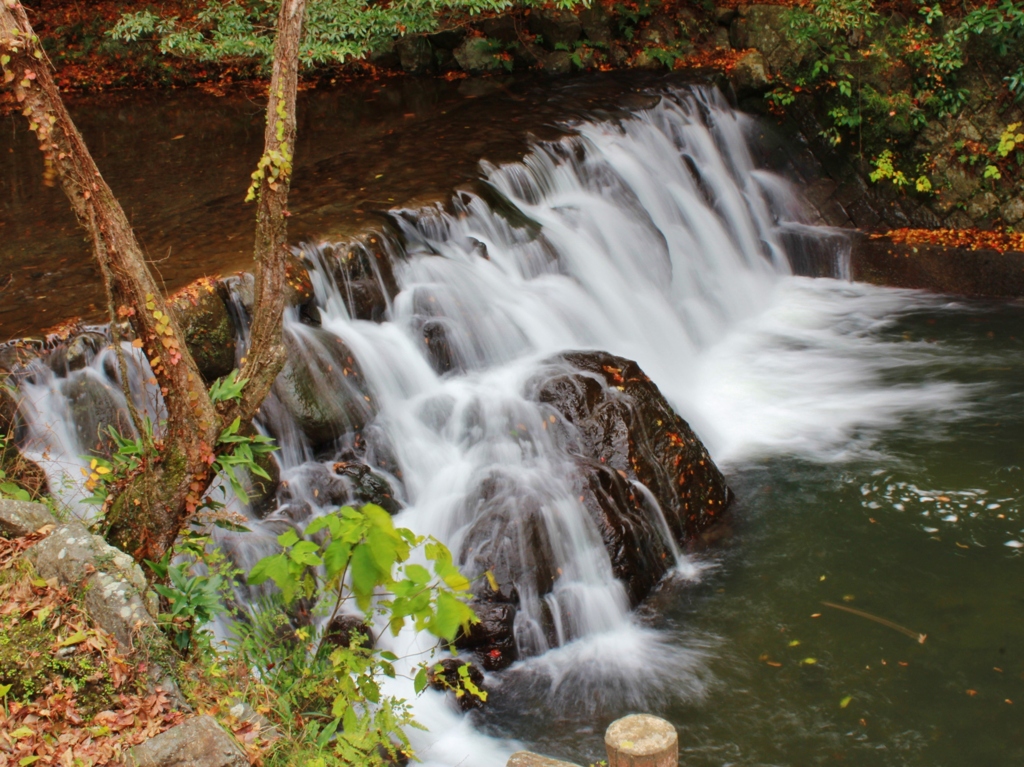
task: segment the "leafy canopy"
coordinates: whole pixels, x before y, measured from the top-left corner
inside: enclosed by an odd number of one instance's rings
[[[423,34],[437,31],[443,19],[462,15],[469,16],[506,11],[515,7],[535,7],[544,4],[541,0],[397,0],[387,3],[361,2],[357,0],[308,0],[303,40],[299,53],[301,65],[307,67],[358,59],[398,36]],[[113,37],[129,41],[156,36],[162,52],[205,61],[255,58],[269,64],[273,54],[275,25],[281,3],[259,0],[208,0],[193,19],[185,20],[177,16],[162,16],[150,10],[126,14],[110,32]],[[569,8],[579,4],[574,0],[554,0],[557,8]]]

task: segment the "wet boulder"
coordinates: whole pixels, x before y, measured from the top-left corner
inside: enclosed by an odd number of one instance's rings
[[[230,373],[235,366],[235,354],[236,334],[221,287],[212,279],[204,278],[194,282],[171,297],[169,302],[171,310],[180,326],[185,338],[185,342],[205,381],[209,383]]]
[[[357,431],[364,426],[373,414],[372,402],[360,369],[350,351],[341,339],[319,328],[300,326],[285,330],[286,362],[273,387],[273,392],[314,446],[323,446],[348,433]]]
[[[71,371],[80,370],[87,366],[95,357],[110,341],[104,333],[93,331],[85,331],[75,335],[69,341],[64,352],[64,358],[66,362],[66,370]]]
[[[324,254],[334,265],[334,276],[340,294],[351,318],[381,322],[386,318],[389,303],[399,291],[391,263],[391,257],[387,251],[383,237],[376,234],[370,234],[356,241],[341,253],[330,248]]]
[[[428,671],[428,680],[431,687],[440,691],[450,691],[454,693],[457,703],[462,711],[468,711],[483,705],[484,700],[466,688],[463,675],[478,689],[482,690],[484,682],[484,675],[474,664],[455,658],[445,658],[432,665]]]
[[[370,628],[362,617],[355,615],[337,615],[329,621],[324,630],[323,639],[324,644],[336,647],[350,648],[355,641],[356,646],[368,650],[374,647],[374,639]]]
[[[351,497],[348,483],[332,471],[330,467],[322,463],[308,462],[291,471],[287,479],[281,482],[276,496],[280,507],[305,502],[321,506],[340,506],[348,503]]]
[[[602,352],[587,351],[562,354],[553,361],[552,375],[536,381],[536,397],[559,413],[572,426],[569,447],[583,457],[596,460],[644,486],[658,505],[677,544],[682,546],[699,541],[703,532],[721,519],[732,496],[722,474],[688,424],[676,414],[665,397],[634,361]],[[586,386],[587,396],[565,396],[564,384],[570,380]],[[578,372],[565,373],[563,365],[569,366]],[[600,393],[593,390],[592,381],[600,385]]]
[[[666,539],[667,535],[659,519],[659,511],[641,488],[632,483],[618,471],[597,461],[580,458],[577,464],[578,471],[576,485],[583,504],[597,526],[610,559],[615,576],[623,583],[632,604],[637,605],[661,578],[675,563],[672,551]]]
[[[115,449],[115,445],[109,433],[109,426],[121,434],[133,434],[133,428],[119,397],[112,392],[112,385],[90,369],[78,372],[62,382],[61,389],[67,400],[79,445],[86,452],[99,456],[110,457]]]
[[[464,367],[451,341],[448,321],[444,318],[422,318],[422,324],[419,329],[419,335],[422,341],[427,360],[439,375],[443,375],[452,371],[463,371]]]
[[[454,642],[457,648],[474,652],[485,669],[493,671],[505,668],[513,663],[518,657],[514,627],[517,610],[516,605],[508,602],[493,602],[477,600],[470,604],[480,621],[470,626],[468,630],[460,630]]]
[[[601,531],[617,574],[626,584],[634,603],[641,599],[670,563],[668,535],[678,547],[696,543],[723,515],[731,496],[723,476],[687,423],[675,413],[656,386],[634,362],[602,352],[572,352],[557,356],[531,384],[532,396],[556,413],[553,433],[568,453],[577,457],[581,475],[581,496]]]
[[[402,507],[389,480],[369,466],[362,462],[350,461],[341,461],[334,464],[334,471],[337,476],[346,480],[351,497],[351,501],[357,505],[372,504],[379,506],[392,515],[397,514]]]

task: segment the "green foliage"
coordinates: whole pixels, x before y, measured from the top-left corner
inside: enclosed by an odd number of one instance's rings
[[[930,120],[958,114],[967,102],[968,92],[957,84],[957,75],[965,66],[968,45],[980,46],[1018,68],[1004,78],[1008,88],[1018,98],[1024,95],[1024,64],[1024,11],[1017,0],[1003,0],[999,6],[985,6],[966,11],[958,21],[946,18],[940,5],[921,5],[917,19],[898,21],[882,13],[874,0],[816,0],[812,4],[793,8],[788,15],[789,33],[802,54],[783,74],[793,88],[818,95],[827,105],[831,121],[822,135],[834,144],[855,140],[861,153],[879,154],[888,143],[907,140]],[[880,177],[902,186],[898,169]],[[767,95],[777,106],[781,88]]]
[[[248,379],[238,379],[239,370],[236,368],[226,376],[218,379],[214,382],[209,391],[209,395],[212,402],[216,404],[240,399],[245,385],[248,383]]]
[[[3,469],[0,469],[0,499],[9,499],[23,501],[32,501],[31,494],[14,482],[8,480],[6,473]],[[3,444],[7,439],[0,437],[0,453],[3,453]]]
[[[201,629],[224,611],[225,580],[220,572],[208,573],[211,569],[215,571],[224,569],[225,565],[219,552],[206,553],[207,538],[186,530],[173,549],[167,551],[159,562],[145,561],[156,577],[166,583],[154,583],[153,588],[163,599],[168,609],[159,616],[164,628],[170,635],[176,647],[182,651],[191,650],[198,637],[208,640]],[[205,572],[194,572],[198,561],[203,561]],[[183,556],[185,560],[171,565],[172,556]]]
[[[312,0],[307,6],[300,60],[302,67],[313,67],[362,58],[370,51],[399,36],[424,34],[437,31],[441,15],[462,14],[472,16],[488,12],[500,12],[513,8],[545,5],[539,0],[399,0],[388,3],[365,3],[354,0]],[[257,59],[268,65],[273,55],[274,32],[281,2],[257,0],[209,0],[197,13],[194,20],[185,24],[179,17],[161,15],[150,10],[125,14],[109,33],[114,38],[127,41],[156,38],[165,53],[206,61],[238,59]],[[556,0],[555,7],[566,8],[578,4],[572,0]]]
[[[122,435],[111,425],[106,429],[115,446],[110,460],[99,457],[89,457],[89,468],[80,470],[86,479],[85,488],[93,494],[83,502],[105,506],[113,490],[122,485],[142,471],[145,464],[152,456],[154,442],[152,422],[146,416],[142,422],[145,434],[139,437],[127,437]]]
[[[213,467],[216,472],[227,478],[237,497],[244,503],[248,503],[249,497],[237,472],[238,469],[243,469],[249,473],[270,480],[270,476],[257,462],[258,456],[265,455],[277,449],[271,438],[259,434],[243,435],[238,434],[241,419],[237,418],[219,434],[218,445],[220,449],[215,456]]]
[[[427,630],[439,637],[451,641],[460,627],[476,621],[476,617],[467,604],[470,584],[454,565],[450,551],[434,538],[424,539],[403,528],[395,528],[389,514],[379,506],[369,504],[358,510],[347,506],[316,519],[307,527],[305,533],[314,539],[300,538],[296,531],[287,531],[277,538],[282,551],[259,561],[249,574],[249,584],[258,585],[270,580],[279,587],[286,605],[301,597],[330,594],[334,605],[331,615],[336,615],[348,601],[353,600],[360,610],[387,613],[390,630],[396,635],[410,620],[417,630]],[[413,548],[420,548],[431,569],[409,560]]]
[[[302,723],[292,733],[283,764],[328,765],[381,765],[411,751],[404,729],[416,725],[404,700],[382,695],[379,679],[396,676],[396,655],[368,647],[359,633],[354,631],[347,646],[340,646],[337,639],[302,628],[292,631],[283,613],[298,599],[319,598],[319,610],[327,616],[326,626],[352,601],[372,620],[377,615],[395,635],[406,623],[448,641],[477,618],[467,604],[470,583],[453,564],[451,553],[442,543],[394,526],[389,514],[373,504],[357,509],[344,507],[313,521],[302,536],[290,530],[277,538],[282,551],[259,561],[248,575],[250,585],[272,582],[279,587],[247,621],[235,625],[235,650],[246,664],[257,669],[259,678],[270,692],[274,710],[280,721]],[[465,667],[456,694],[487,695],[469,680]],[[422,661],[414,679],[414,691],[421,692],[428,683],[428,664]],[[416,552],[427,565],[409,561]]]
[[[1019,146],[1024,145],[1024,133],[1017,132],[1021,127],[1022,123],[1018,122],[1007,126],[1000,136],[996,151],[1001,158],[1006,158]]]
[[[875,161],[875,170],[870,173],[869,177],[871,181],[876,183],[883,179],[891,181],[895,186],[900,187],[908,185],[910,183],[903,172],[895,169],[893,162],[894,156],[891,150],[885,150],[881,154]]]

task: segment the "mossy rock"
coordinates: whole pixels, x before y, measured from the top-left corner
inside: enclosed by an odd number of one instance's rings
[[[230,373],[235,366],[235,330],[220,285],[207,277],[194,282],[174,295],[170,301],[171,309],[180,325],[185,336],[186,345],[196,363],[203,378],[209,383]]]

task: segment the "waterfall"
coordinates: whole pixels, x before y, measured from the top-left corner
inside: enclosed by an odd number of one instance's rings
[[[559,705],[605,705],[604,696],[639,707],[700,696],[710,680],[701,666],[710,638],[683,642],[645,627],[632,614],[630,599],[574,480],[580,472],[565,444],[573,430],[536,396],[539,378],[564,372],[559,355],[569,350],[598,350],[636,361],[701,437],[717,461],[727,463],[765,452],[849,450],[849,434],[913,409],[943,407],[957,397],[948,386],[904,388],[885,382],[885,371],[914,362],[916,351],[895,352],[867,333],[897,307],[920,299],[911,294],[793,276],[793,266],[808,272],[806,252],[825,253],[836,259],[830,274],[842,277],[842,237],[804,224],[798,194],[785,180],[756,166],[749,145],[755,122],[731,109],[717,90],[696,88],[664,92],[658,105],[615,120],[579,121],[561,141],[535,144],[523,161],[498,167],[483,162],[480,187],[458,192],[445,206],[390,210],[388,227],[356,242],[302,247],[315,288],[315,303],[287,313],[284,329],[291,360],[262,412],[259,427],[278,439],[282,486],[271,513],[247,507],[252,533],[216,532],[224,546],[246,567],[271,550],[277,532],[370,491],[394,503],[399,524],[446,541],[469,575],[479,575],[483,560],[500,558],[519,574],[514,639],[521,662],[498,679],[499,691],[540,684]],[[92,427],[70,411],[74,381],[87,380],[116,410],[123,403],[108,352],[99,352],[73,373],[34,363],[22,378],[30,432],[23,449],[49,471],[56,488],[74,479]],[[432,732],[412,735],[422,757],[431,764],[501,765],[508,746],[481,734],[429,692],[415,711]],[[700,578],[701,562],[681,553],[656,502],[642,486],[637,491],[675,563],[675,577]],[[426,638],[404,633],[392,641],[398,654],[427,646]],[[232,292],[244,342],[244,290]],[[411,698],[411,689],[396,681],[394,691]]]

